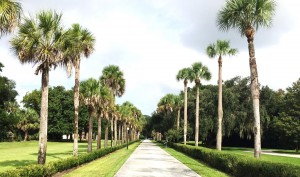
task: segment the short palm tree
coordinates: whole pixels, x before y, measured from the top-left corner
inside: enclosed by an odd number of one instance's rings
[[[109,108],[114,106],[114,99],[112,94],[109,88],[105,86],[101,85],[100,84],[99,91],[100,89],[98,100],[99,98],[98,103],[96,106],[96,110],[98,114],[98,132],[97,145],[97,149],[100,149],[101,147],[101,119],[106,113],[105,109],[106,110],[109,106]]]
[[[88,141],[88,152],[92,152],[92,138],[93,120],[94,116],[95,118],[96,108],[98,105],[100,94],[100,84],[96,79],[90,78],[90,79],[83,81],[80,84],[80,88],[81,92],[80,95],[81,99],[87,107],[89,112],[89,122]]]
[[[66,31],[64,43],[65,41],[65,48],[64,59],[61,63],[66,69],[68,73],[69,77],[71,74],[71,72],[74,66],[75,70],[75,74],[74,97],[74,137],[73,152],[73,156],[78,156],[78,126],[79,104],[79,90],[80,70],[80,66],[81,56],[85,56],[87,59],[94,50],[95,40],[95,39],[91,33],[86,29],[84,29],[78,24],[74,24],[73,23],[72,28]]]
[[[239,31],[242,36],[246,36],[248,42],[249,58],[251,78],[251,92],[253,104],[254,116],[254,155],[256,158],[260,158],[261,152],[261,137],[259,103],[259,87],[257,67],[255,56],[254,41],[255,30],[258,30],[259,27],[270,27],[275,11],[276,4],[274,0],[227,0],[224,8],[219,11],[217,19],[217,23],[220,30],[227,31],[231,28],[235,28]]]
[[[181,93],[180,95],[176,95],[175,100],[174,98],[175,106],[175,107],[177,111],[177,130],[179,130],[180,126],[180,111],[182,107],[183,103],[183,98]]]
[[[186,144],[187,134],[187,86],[189,78],[190,68],[184,68],[180,70],[179,69],[178,75],[177,73],[176,78],[178,81],[183,80],[184,82],[184,144]]]
[[[61,24],[61,14],[59,14],[54,11],[42,11],[34,18],[25,18],[23,22],[20,24],[18,34],[11,40],[12,50],[19,59],[22,64],[28,63],[32,63],[37,66],[35,74],[41,73],[42,75],[41,81],[42,85],[41,87],[42,93],[41,103],[40,120],[39,144],[38,157],[38,163],[43,165],[46,161],[47,133],[48,105],[48,93],[49,71],[53,68],[55,68],[62,59],[63,53],[62,47],[63,35]]]
[[[194,81],[196,85],[196,111],[195,128],[195,146],[198,146],[199,136],[199,95],[200,97],[199,89],[201,82],[202,79],[206,80],[210,80],[211,78],[211,74],[207,67],[202,64],[201,62],[197,62],[197,63],[192,64],[192,68],[191,68],[189,76],[190,82]]]
[[[11,33],[20,22],[21,18],[22,10],[21,3],[18,2],[14,0],[0,0],[0,36],[5,35],[3,34]]]
[[[218,41],[214,44],[210,44],[207,48],[206,51],[207,55],[211,58],[218,56],[219,73],[218,74],[218,124],[216,147],[217,150],[221,150],[222,144],[222,122],[223,116],[222,97],[222,56],[227,55],[234,55],[236,54],[238,50],[230,47],[230,42],[225,40],[216,40]]]

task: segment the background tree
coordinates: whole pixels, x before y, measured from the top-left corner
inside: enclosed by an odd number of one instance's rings
[[[251,92],[253,104],[254,117],[255,121],[254,126],[254,155],[256,158],[260,158],[261,152],[261,143],[260,122],[259,99],[259,87],[257,67],[255,56],[254,42],[255,28],[257,31],[259,27],[269,27],[271,24],[273,16],[275,12],[275,7],[276,5],[274,0],[227,0],[225,7],[220,10],[217,19],[217,23],[220,30],[226,31],[231,28],[235,28],[239,30],[240,34],[246,36],[248,42],[249,58],[251,78]]]
[[[216,40],[218,41],[214,44],[210,44],[207,48],[206,51],[207,55],[211,58],[218,56],[218,64],[219,68],[218,75],[218,118],[218,124],[216,148],[217,150],[221,150],[222,144],[222,123],[223,115],[222,96],[222,81],[223,83],[222,76],[222,56],[229,55],[234,55],[237,53],[237,49],[234,49],[230,47],[230,43],[229,41],[221,40]]]
[[[201,62],[198,62],[193,64],[190,72],[190,82],[194,81],[196,85],[196,111],[195,128],[195,146],[198,146],[199,134],[199,95],[200,97],[199,87],[202,79],[206,80],[210,80],[211,78],[211,74],[207,67],[202,64]]]
[[[1,0],[0,3],[0,36],[3,36],[4,34],[11,33],[16,27],[20,22],[21,18],[22,10],[21,3],[18,2],[14,0]]]
[[[184,144],[186,144],[187,132],[187,85],[189,78],[189,70],[191,69],[187,68],[184,68],[180,70],[179,71],[176,76],[176,78],[178,81],[183,80],[184,82]]]
[[[48,111],[48,94],[49,72],[51,69],[56,67],[58,63],[62,58],[62,35],[63,31],[61,25],[61,14],[56,13],[55,11],[43,11],[38,13],[35,18],[29,18],[25,17],[23,22],[20,24],[18,34],[11,40],[12,50],[13,52],[18,58],[22,64],[29,63],[34,63],[37,67],[35,71],[35,74],[41,73],[42,75],[41,81],[42,95],[41,101],[40,122],[39,144],[38,157],[38,163],[43,165],[46,161],[47,141],[47,133]]]
[[[75,75],[74,98],[74,137],[73,152],[73,156],[78,156],[78,126],[79,104],[79,88],[80,82],[79,84],[80,76],[80,66],[81,56],[85,56],[87,59],[94,50],[95,40],[95,39],[91,33],[86,29],[84,29],[78,24],[73,24],[71,29],[70,29],[66,31],[64,44],[66,49],[65,52],[65,56],[63,61],[62,64],[67,70],[69,77],[71,74],[72,69],[74,66],[75,70]]]
[[[0,141],[8,140],[7,139],[7,133],[8,131],[12,131],[15,124],[17,123],[18,119],[17,117],[13,116],[14,114],[13,112],[9,111],[7,106],[12,104],[11,103],[16,103],[16,97],[18,93],[15,89],[16,83],[8,78],[4,76],[1,76],[1,71],[4,66],[0,61],[0,123]]]
[[[20,115],[20,119],[18,123],[17,124],[17,128],[24,132],[24,141],[28,141],[29,139],[29,133],[38,129],[39,123],[38,125],[39,119],[39,117],[35,110],[31,109],[27,109],[25,110],[21,110]]]

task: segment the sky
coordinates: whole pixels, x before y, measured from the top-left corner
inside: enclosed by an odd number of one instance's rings
[[[125,101],[130,101],[145,114],[149,115],[156,110],[156,106],[161,97],[169,93],[179,94],[183,87],[183,82],[176,81],[176,75],[180,69],[191,66],[194,62],[201,62],[208,67],[212,74],[212,79],[207,82],[203,80],[202,84],[217,84],[218,70],[217,59],[209,59],[205,52],[206,47],[217,40],[230,40],[231,47],[239,50],[237,56],[223,57],[223,80],[227,80],[237,76],[247,77],[250,75],[247,42],[246,38],[241,36],[238,31],[232,30],[225,32],[219,31],[216,24],[217,13],[225,4],[224,0],[203,1],[195,0],[88,0],[53,0],[49,1],[43,0],[22,0],[22,5],[25,16],[33,16],[44,10],[54,10],[62,14],[62,23],[65,29],[70,28],[72,24],[77,23],[91,32],[96,38],[95,50],[88,59],[83,58],[81,62],[81,81],[90,78],[100,78],[103,68],[109,65],[118,65],[123,73],[126,80],[126,88],[125,93],[121,98],[117,98],[117,103],[121,104]],[[254,42],[258,69],[259,81],[261,85],[268,86],[274,90],[285,89],[300,78],[300,63],[298,51],[299,49],[300,33],[300,0],[277,0],[276,12],[271,28],[260,28],[256,33]],[[41,87],[41,75],[34,75],[35,67],[31,64],[21,65],[17,57],[11,52],[9,40],[16,34],[5,36],[0,39],[0,62],[4,64],[2,75],[16,82],[16,89],[19,94],[16,99],[20,102],[25,94]],[[49,86],[56,86],[61,85],[70,90],[74,85],[74,73],[69,79],[63,68],[57,68],[50,72]],[[191,88],[193,83],[188,83]]]

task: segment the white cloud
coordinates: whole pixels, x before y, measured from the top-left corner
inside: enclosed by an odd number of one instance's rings
[[[106,0],[85,1],[75,0],[71,2],[64,0],[60,1],[28,0],[23,2],[24,12],[33,14],[46,9],[53,9],[63,13],[63,24],[67,29],[73,23],[78,23],[92,32],[96,38],[95,52],[87,59],[83,59],[81,65],[81,81],[90,77],[98,78],[101,74],[103,67],[112,64],[118,65],[124,73],[126,80],[126,91],[123,97],[117,100],[120,103],[127,100],[135,104],[145,115],[155,111],[157,103],[161,97],[168,93],[179,93],[183,86],[182,82],[177,82],[175,78],[177,71],[194,63],[200,61],[209,67],[212,73],[212,81],[203,83],[217,84],[217,59],[209,59],[204,52],[207,45],[218,39],[230,39],[233,47],[240,49],[240,53],[235,57],[225,57],[223,64],[223,80],[229,79],[236,76],[249,76],[249,65],[246,39],[241,37],[235,30],[225,33],[219,32],[215,24],[217,11],[224,5],[224,1],[218,0],[213,2],[193,1],[187,3],[183,0],[143,1],[138,0],[126,1],[118,0],[113,2]],[[269,29],[262,29],[258,31],[255,39],[256,55],[258,65],[259,79],[262,85],[269,85],[272,89],[285,88],[300,77],[299,62],[297,55],[297,45],[300,39],[298,34],[300,30],[298,10],[300,6],[299,2],[294,0],[278,1],[278,7],[273,26]],[[15,81],[16,81],[19,94],[18,100],[21,100],[25,93],[40,88],[40,75],[35,77],[33,65],[21,65],[16,58],[9,52],[9,37],[2,37],[0,41],[0,60],[5,66],[2,74]],[[69,89],[74,85],[74,76],[68,79],[64,70],[59,68],[50,73],[50,86],[62,85]]]

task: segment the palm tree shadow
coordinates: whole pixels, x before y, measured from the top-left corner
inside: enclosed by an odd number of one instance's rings
[[[66,151],[68,152],[56,153],[47,153],[46,155],[47,157],[51,157],[55,159],[63,159],[67,157],[71,157],[72,155],[72,151]],[[38,153],[33,153],[29,155],[38,156]]]
[[[35,160],[8,160],[6,161],[0,162],[0,168],[3,167],[11,166],[16,167],[20,167],[29,165],[37,163],[37,161]]]

